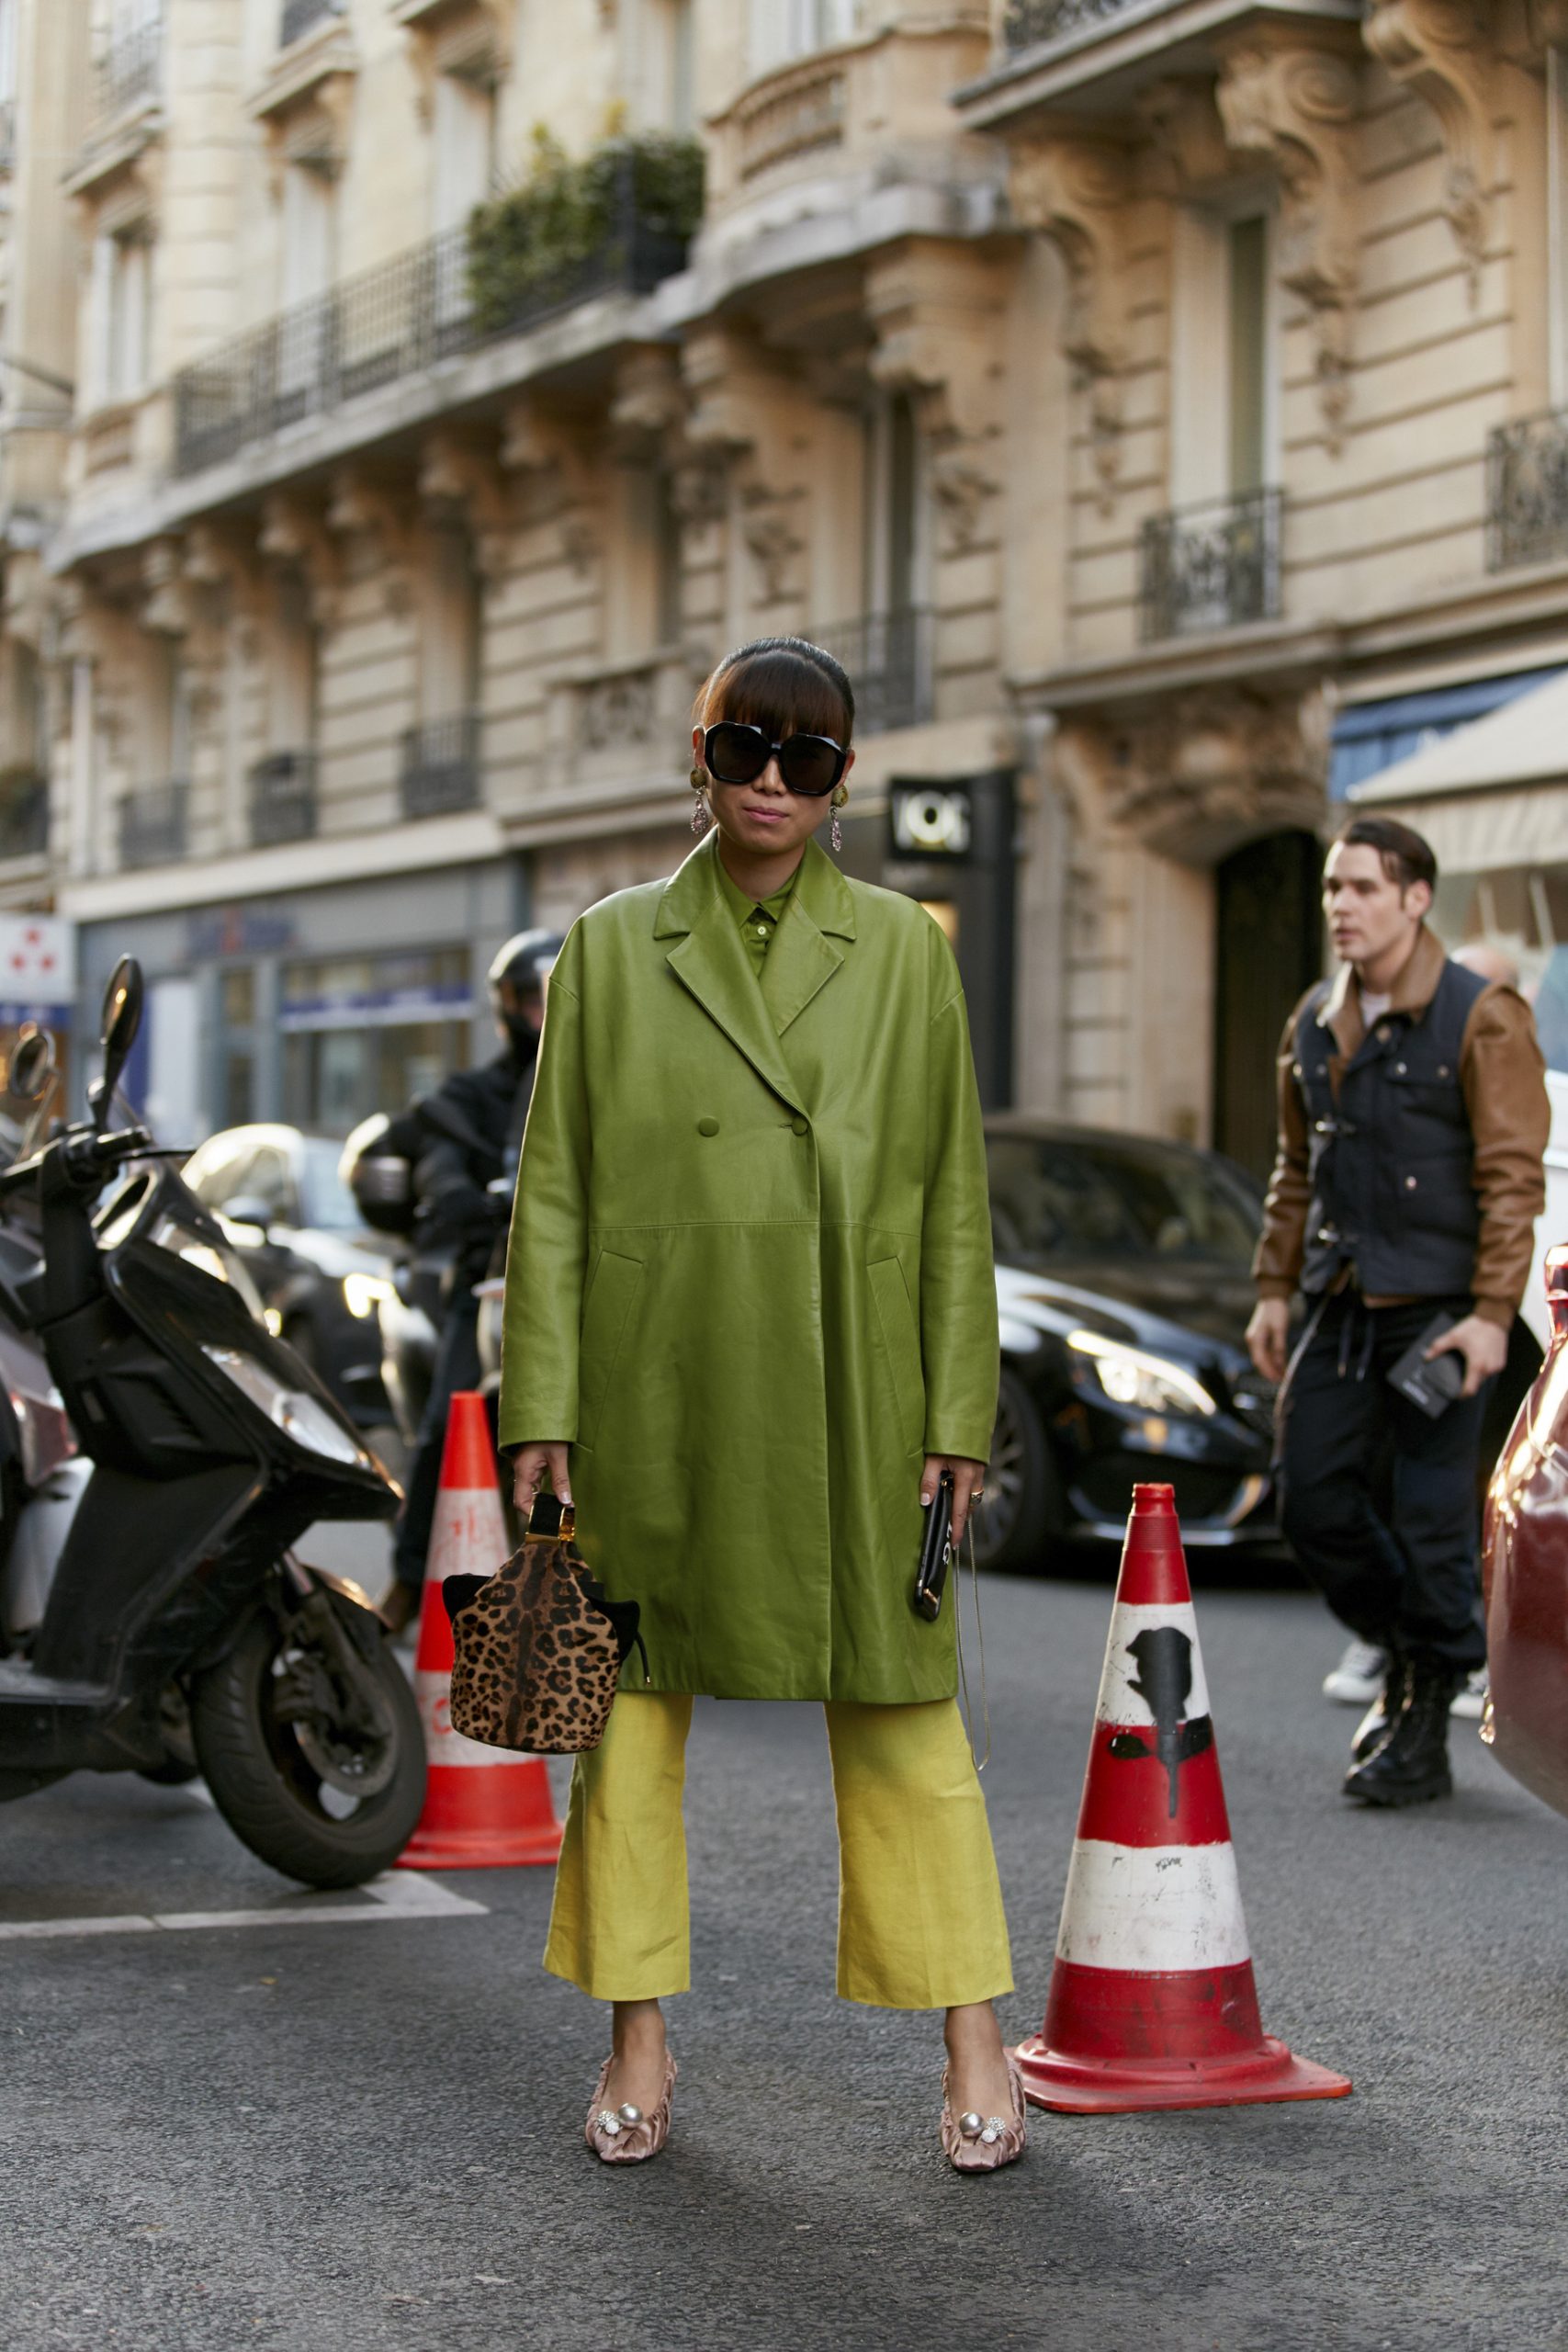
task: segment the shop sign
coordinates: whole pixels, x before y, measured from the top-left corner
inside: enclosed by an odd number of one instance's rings
[[[973,806],[968,785],[932,785],[894,786],[890,791],[889,808],[892,852],[898,856],[934,857],[965,857],[970,852],[973,835]]]
[[[74,925],[65,918],[44,915],[0,915],[0,1022],[8,1026],[28,1019],[56,1027],[62,1026],[62,1010],[73,1004],[76,991]]]
[[[260,906],[231,905],[205,910],[190,919],[187,927],[187,959],[197,962],[276,953],[295,944],[297,927],[293,916],[285,910]]]

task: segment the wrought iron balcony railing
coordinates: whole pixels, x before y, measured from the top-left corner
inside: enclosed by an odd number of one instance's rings
[[[175,375],[175,470],[192,475],[294,424],[451,356],[512,334],[592,297],[616,290],[645,293],[684,264],[686,239],[637,213],[629,167],[622,175],[614,229],[597,253],[555,269],[520,277],[513,298],[498,302],[491,291],[479,311],[471,286],[468,231],[460,228],[343,284],[331,293],[288,311]]]
[[[316,754],[309,749],[273,752],[252,767],[248,775],[249,824],[252,844],[260,847],[313,837],[317,827]]]
[[[49,841],[49,788],[46,777],[18,773],[0,783],[0,862],[40,855],[47,851]]]
[[[92,110],[94,130],[138,104],[156,98],[161,92],[164,27],[160,17],[152,17],[108,40],[95,56],[92,73]]]
[[[172,781],[140,788],[125,796],[118,804],[118,851],[121,868],[138,868],[173,862],[186,855],[188,842],[188,783]]]
[[[401,741],[400,796],[403,817],[412,820],[459,812],[476,808],[479,804],[479,714],[468,710],[406,730]]]
[[[1280,611],[1281,496],[1278,489],[1266,489],[1147,518],[1143,526],[1141,548],[1141,623],[1145,640],[1207,631],[1277,617]]]
[[[1003,42],[1010,52],[1034,47],[1110,21],[1128,12],[1136,0],[1012,0],[1004,18]]]
[[[1487,564],[1494,571],[1568,557],[1568,412],[1558,412],[1513,422],[1492,432],[1487,451]]]
[[[931,616],[925,607],[874,614],[807,630],[807,634],[838,660],[849,673],[856,699],[855,731],[860,737],[921,723],[931,717],[932,708]]]

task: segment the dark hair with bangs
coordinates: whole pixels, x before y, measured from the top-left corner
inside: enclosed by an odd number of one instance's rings
[[[852,739],[855,708],[853,690],[846,672],[832,655],[802,637],[782,636],[754,639],[725,656],[699,691],[694,708],[694,723],[705,728],[728,719],[757,726],[780,741],[795,731],[828,736],[846,749]]]

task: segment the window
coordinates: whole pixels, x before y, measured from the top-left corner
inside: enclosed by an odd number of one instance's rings
[[[152,248],[146,224],[141,223],[98,236],[94,250],[94,290],[96,319],[97,390],[105,404],[134,399],[146,388],[151,362],[152,284]]]
[[[280,306],[286,311],[310,300],[331,289],[335,273],[336,215],[335,181],[321,169],[309,164],[294,164],[284,172],[282,195]]]
[[[1274,477],[1277,415],[1270,219],[1258,212],[1232,218],[1186,209],[1178,214],[1173,259],[1170,433],[1170,490],[1176,508],[1243,497],[1266,486]]]
[[[453,1069],[467,1067],[470,1057],[472,995],[466,946],[384,956],[350,956],[292,963],[283,967],[280,1023],[284,1039],[284,1118],[318,1133],[344,1136],[360,1119],[433,1090]]]
[[[312,745],[316,737],[320,661],[320,640],[305,578],[297,568],[289,567],[280,572],[276,582],[272,659],[268,665],[269,748],[276,752],[300,751]]]
[[[630,85],[637,128],[689,135],[695,130],[694,0],[642,0],[631,21],[632,38]]]
[[[421,715],[427,723],[477,708],[479,698],[482,613],[481,588],[469,531],[458,522],[434,526],[430,535],[430,560],[425,573],[424,623],[421,639]]]
[[[859,26],[860,0],[750,0],[750,43],[751,71],[758,74],[852,37]]]
[[[865,473],[866,585],[869,608],[892,615],[908,613],[919,601],[919,574],[921,559],[920,452],[912,396],[902,392],[886,395],[868,419]]]
[[[432,229],[436,235],[463,227],[474,207],[488,197],[493,177],[496,108],[493,85],[452,74],[440,74],[435,80],[432,132]]]

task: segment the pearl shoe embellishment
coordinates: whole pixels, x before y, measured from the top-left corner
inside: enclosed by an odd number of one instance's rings
[[[997,2116],[983,2119],[976,2110],[967,2110],[959,2118],[959,2130],[965,2139],[977,2139],[984,2144],[995,2144],[1005,2127],[1004,2118]]]
[[[643,2120],[642,2110],[634,2104],[626,2103],[618,2110],[602,2109],[593,2120],[594,2127],[612,2138],[619,2136],[623,2130],[633,2128]]]

